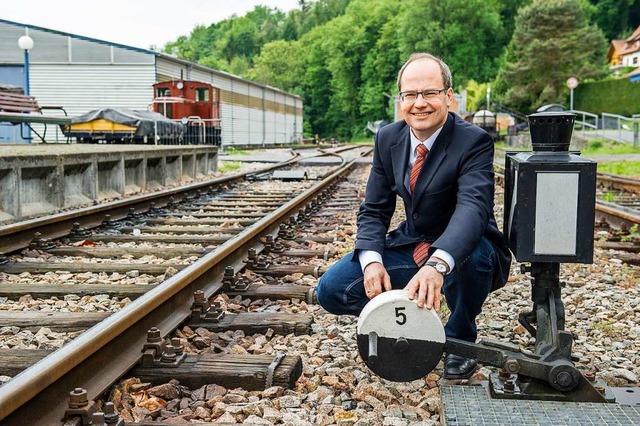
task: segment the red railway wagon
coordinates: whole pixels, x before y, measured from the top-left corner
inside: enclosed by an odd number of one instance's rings
[[[200,143],[220,145],[221,139],[220,112],[220,89],[204,82],[181,80],[174,80],[153,84],[154,91],[153,110],[171,119],[180,119],[187,126],[185,140],[194,143]]]

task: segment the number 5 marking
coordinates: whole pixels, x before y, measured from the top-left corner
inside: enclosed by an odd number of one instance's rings
[[[395,309],[396,323],[399,325],[403,325],[405,324],[407,319],[406,315],[403,311],[405,310],[405,307],[396,307]]]

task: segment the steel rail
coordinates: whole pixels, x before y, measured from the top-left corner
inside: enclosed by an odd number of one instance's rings
[[[605,183],[610,184],[616,188],[624,190],[635,193],[640,193],[640,180],[623,176],[609,174],[603,173],[598,173],[597,178],[599,183]]]
[[[189,316],[193,293],[197,290],[203,290],[206,295],[212,295],[222,287],[221,278],[225,267],[231,264],[240,265],[250,246],[260,246],[260,235],[266,232],[272,232],[293,212],[299,209],[338,178],[353,168],[356,161],[350,161],[314,186],[260,220],[187,268],[126,306],[55,352],[24,371],[0,388],[0,419],[3,425],[43,425],[58,424],[67,407],[68,393],[78,386],[86,389],[90,400],[96,398],[139,361],[148,330],[152,327],[160,328],[162,336],[167,335]]]
[[[0,252],[7,254],[28,247],[33,238],[35,232],[41,233],[43,238],[55,239],[68,235],[74,223],[78,222],[82,227],[92,228],[100,225],[107,214],[114,220],[124,218],[132,208],[137,212],[147,211],[153,201],[161,208],[173,198],[177,201],[199,190],[206,189],[225,183],[243,179],[250,175],[266,173],[272,170],[290,165],[304,159],[334,154],[324,152],[320,154],[299,155],[290,159],[249,172],[243,172],[175,188],[168,189],[93,206],[24,221],[0,227]],[[349,146],[336,150],[341,152],[350,149],[354,149],[359,146]]]
[[[625,223],[625,224],[636,225],[640,224],[640,211],[613,203],[597,200],[596,203],[596,213],[599,217],[604,218],[609,222],[615,227]]]

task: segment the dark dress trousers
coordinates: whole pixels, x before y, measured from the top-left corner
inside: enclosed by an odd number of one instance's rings
[[[365,200],[359,209],[357,239],[352,260],[357,261],[358,250],[372,250],[382,254],[386,247],[399,247],[423,241],[431,243],[430,254],[437,249],[443,249],[453,257],[457,267],[463,264],[484,236],[495,248],[497,264],[493,274],[492,290],[502,287],[508,278],[511,256],[502,233],[498,230],[493,211],[494,203],[493,140],[484,130],[463,120],[455,114],[449,113],[447,120],[426,158],[412,195],[407,186],[407,171],[411,146],[409,128],[404,119],[382,128],[377,134],[371,173],[367,184]],[[396,206],[397,194],[404,200],[406,219],[394,230],[386,235]]]

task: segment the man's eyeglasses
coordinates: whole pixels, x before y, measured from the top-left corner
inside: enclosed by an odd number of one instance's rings
[[[442,89],[433,89],[421,91],[412,91],[400,92],[399,95],[402,102],[411,103],[416,102],[420,94],[424,100],[431,100],[436,98],[441,93],[446,91],[448,89],[444,88]]]

